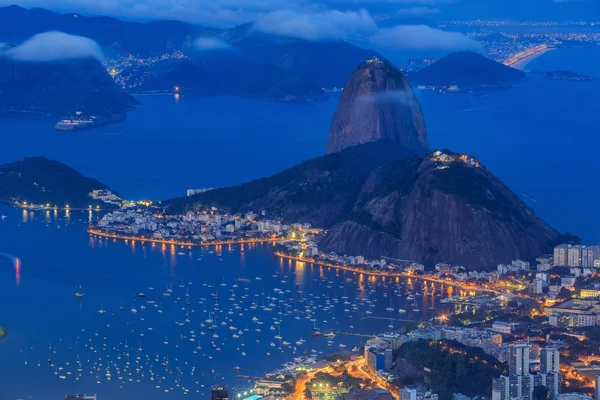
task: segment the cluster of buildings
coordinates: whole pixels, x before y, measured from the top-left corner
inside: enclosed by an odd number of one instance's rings
[[[393,378],[389,372],[393,367],[393,353],[405,340],[402,335],[394,333],[386,333],[368,340],[365,345],[364,354],[365,364],[370,371],[377,374],[387,380],[393,380]]]
[[[102,63],[118,85],[125,89],[133,89],[143,85],[145,81],[150,75],[147,68],[158,62],[166,60],[176,60],[189,58],[180,50],[173,50],[172,52],[145,58],[129,54],[115,58],[108,58]]]
[[[581,327],[600,326],[600,297],[596,300],[577,298],[574,298],[546,307],[545,312],[549,319],[549,324],[558,327],[564,327],[568,326],[577,327]],[[596,295],[600,295],[600,290],[596,290]]]
[[[406,341],[421,340],[453,340],[468,346],[481,348],[487,353],[491,353],[493,349],[502,344],[503,338],[501,333],[492,331],[461,327],[457,327],[442,325],[434,325],[427,327],[418,329],[408,332],[406,336]]]
[[[558,349],[554,347],[548,347],[540,349],[540,368],[539,372],[532,373],[530,369],[530,347],[529,343],[519,343],[511,346],[509,356],[509,376],[503,375],[493,380],[492,387],[492,400],[507,400],[511,399],[534,400],[534,388],[538,386],[546,387],[549,400],[558,400],[560,392],[560,354]]]
[[[438,395],[430,390],[430,389],[423,385],[409,385],[400,389],[399,394],[400,400],[438,400]]]
[[[105,203],[117,205],[121,206],[124,200],[111,191],[109,190],[99,189],[101,190],[94,190],[88,195],[94,199],[102,201]]]
[[[187,197],[193,196],[199,194],[207,192],[211,190],[214,190],[214,188],[200,188],[196,189],[187,189],[186,194]]]
[[[220,241],[272,237],[283,237],[286,233],[296,230],[302,230],[304,226],[299,224],[283,225],[279,219],[266,218],[264,211],[262,214],[248,213],[241,215],[222,212],[216,209],[204,212],[188,212],[182,215],[165,215],[160,208],[123,209],[105,214],[97,224],[97,228],[103,233],[119,235],[124,237],[141,238],[148,240],[172,241],[180,243]]]
[[[553,262],[553,266],[581,267],[584,268],[600,268],[600,245],[594,245],[590,246],[580,245],[562,244],[554,247]]]
[[[447,154],[440,151],[435,151],[431,157],[431,160],[443,164],[445,164],[461,162],[469,166],[474,167],[482,167],[478,160],[474,157],[467,154]],[[439,169],[444,169],[443,165],[438,166]]]

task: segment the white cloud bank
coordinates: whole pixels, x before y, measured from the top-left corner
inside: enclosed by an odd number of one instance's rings
[[[361,32],[369,32],[377,30],[376,24],[369,14],[366,10],[352,11],[348,11],[344,12],[336,10],[308,13],[281,10],[269,13],[258,19],[255,25],[255,29],[262,32],[310,40],[340,39],[348,35],[354,35]]]
[[[202,37],[195,40],[194,44],[197,49],[204,51],[227,50],[231,49],[232,47],[230,44],[220,39],[212,37]]]
[[[433,28],[425,25],[401,25],[391,28],[379,29],[373,36],[373,41],[379,46],[389,48],[417,50],[415,49],[430,49],[451,51],[466,50],[480,50],[481,44],[461,33],[455,32],[451,32]]]
[[[103,54],[98,44],[93,40],[85,37],[66,34],[62,32],[52,31],[36,35],[17,46],[3,52],[4,54],[16,60],[25,61],[51,61],[64,59],[81,58],[95,58],[99,60],[103,60]]]

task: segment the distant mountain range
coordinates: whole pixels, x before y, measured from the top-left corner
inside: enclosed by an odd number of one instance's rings
[[[59,162],[42,157],[31,157],[18,161],[0,165],[0,200],[11,202],[18,201],[19,203],[26,202],[40,205],[46,204],[63,208],[66,204],[73,208],[86,208],[96,202],[88,194],[95,190],[109,190],[108,186],[94,179],[86,177],[69,167]]]
[[[145,57],[166,53],[176,50],[183,50],[191,48],[194,37],[205,35],[213,35],[220,31],[216,29],[173,21],[159,21],[147,23],[140,23],[126,22],[113,18],[101,16],[88,17],[75,14],[59,14],[46,9],[38,8],[27,9],[17,6],[0,7],[0,42],[11,43],[19,43],[39,33],[50,31],[59,31],[73,35],[85,36],[94,40],[105,50],[107,56],[112,57],[119,55],[129,54]]]
[[[17,61],[7,57],[0,56],[0,112],[13,112],[51,115],[59,117],[69,117],[80,111],[85,116],[104,116],[124,115],[138,103],[132,96],[124,92],[114,81],[99,61],[95,59],[73,59],[58,61],[35,62],[23,61]]]
[[[166,60],[155,63],[148,67],[137,67],[124,72],[134,82],[142,82],[137,86],[127,88],[130,93],[164,92],[173,93],[176,86],[176,92],[185,95],[208,96],[237,96],[254,98],[264,101],[273,101],[311,103],[322,101],[328,98],[322,89],[295,74],[271,64],[258,64],[246,62],[233,55],[229,57],[223,57],[219,60]],[[244,73],[239,73],[241,67]]]
[[[224,90],[219,94],[246,96],[266,100],[313,102],[327,99],[325,95],[315,92],[324,88],[341,87],[358,64],[377,55],[374,51],[362,49],[344,41],[310,41],[262,33],[255,30],[252,22],[230,29],[219,29],[173,21],[158,21],[147,23],[126,22],[106,17],[88,17],[75,14],[58,14],[48,10],[38,8],[29,10],[16,6],[0,8],[0,42],[17,44],[36,34],[52,30],[87,37],[96,41],[110,59],[132,55],[137,58],[147,59],[179,52],[183,53],[186,60],[171,60],[154,64],[142,63],[122,72],[128,82],[132,82],[140,75],[148,79],[139,80],[133,91],[155,90],[169,92],[176,86],[188,86],[190,93],[211,95],[219,83]],[[218,50],[202,49],[196,45],[198,38],[208,38],[217,40],[225,46]],[[183,72],[182,79],[185,83],[178,82],[174,75],[178,71]],[[199,73],[203,76],[192,76]]]
[[[490,88],[495,87],[506,87],[513,83],[525,80],[526,76],[524,72],[504,65],[495,61],[473,52],[459,52],[449,54],[431,65],[415,73],[410,74],[409,80],[414,83],[430,86],[450,86],[454,85],[462,89]]]
[[[219,206],[237,212],[263,209],[290,222],[307,222],[329,231],[318,245],[324,252],[375,257],[385,256],[431,264],[443,262],[474,268],[493,266],[519,258],[529,260],[540,254],[549,252],[560,235],[538,217],[523,201],[473,157],[448,151],[432,152],[427,149],[427,138],[420,107],[400,72],[384,60],[363,63],[351,76],[344,92],[345,102],[340,101],[330,133],[328,155],[307,161],[278,174],[237,186],[215,190],[194,196],[167,201],[173,213],[198,207]],[[368,108],[363,112],[364,101],[371,102],[374,97],[382,100],[384,106]]]

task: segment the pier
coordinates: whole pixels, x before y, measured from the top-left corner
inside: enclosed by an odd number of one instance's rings
[[[371,319],[382,320],[392,321],[407,322],[419,322],[419,321],[408,319],[390,318],[386,317],[370,316],[364,316],[366,317],[362,317],[361,320]]]
[[[344,332],[339,332],[335,331],[331,333],[334,333],[335,335],[352,336],[357,337],[372,338],[376,337],[376,335],[362,334],[358,333]]]

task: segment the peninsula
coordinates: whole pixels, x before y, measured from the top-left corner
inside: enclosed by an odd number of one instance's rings
[[[101,205],[106,208],[116,207],[102,200],[102,198],[108,200],[111,196],[105,197],[110,191],[109,187],[95,179],[86,177],[73,169],[59,162],[42,157],[29,157],[22,160],[0,165],[0,200],[21,206],[53,208],[95,208]],[[114,195],[114,200],[119,199]]]

